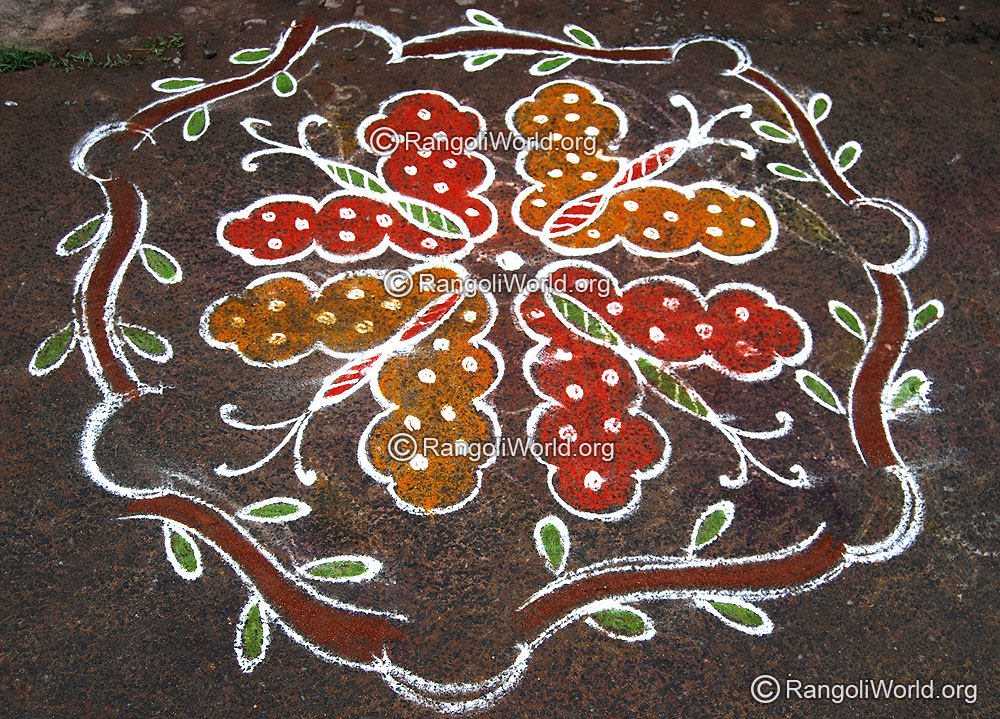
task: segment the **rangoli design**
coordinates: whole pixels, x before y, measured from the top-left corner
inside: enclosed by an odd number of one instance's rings
[[[284,635],[322,661],[375,673],[398,695],[442,713],[462,713],[491,706],[516,687],[536,650],[560,630],[580,622],[625,643],[655,638],[658,612],[695,608],[736,631],[764,636],[775,628],[766,604],[816,590],[854,565],[886,561],[909,547],[921,530],[923,501],[917,479],[892,442],[891,422],[928,408],[929,378],[904,364],[909,344],[945,314],[937,299],[913,305],[904,278],[923,258],[928,237],[920,220],[898,202],[864,195],[845,176],[862,152],[854,140],[831,152],[819,129],[833,103],[823,92],[802,100],[753,64],[745,47],[703,36],[665,46],[606,48],[586,29],[567,24],[564,39],[507,28],[487,13],[470,9],[467,24],[409,40],[362,21],[322,27],[308,18],[293,24],[274,47],[242,50],[229,59],[238,69],[227,79],[170,78],[153,84],[164,95],[123,121],[96,128],[73,150],[72,167],[99,187],[107,207],[63,236],[56,253],[82,256],[71,321],[42,342],[28,367],[39,378],[80,356],[100,396],[80,434],[82,466],[98,487],[123,499],[122,514],[155,522],[168,562],[182,578],[203,581],[213,553],[230,566],[248,590],[234,640],[239,667],[250,672]],[[95,169],[94,148],[124,155],[141,152],[173,125],[187,143],[221,130],[210,114],[233,98],[292,97],[304,80],[302,58],[327,51],[338,36],[371,36],[388,45],[390,63],[464,63],[465,71],[489,74],[528,55],[531,77],[563,75],[523,92],[495,85],[507,111],[492,116],[438,87],[373,98],[353,130],[356,150],[329,152],[317,143],[330,128],[324,115],[246,117],[234,131],[255,144],[237,169],[252,187],[278,158],[314,173],[313,191],[271,194],[217,208],[218,223],[199,251],[234,269],[206,298],[191,337],[170,341],[148,326],[127,322],[118,302],[140,265],[160,284],[194,281],[171,251],[146,240],[151,205],[123,162]],[[319,446],[329,431],[350,439],[357,455],[334,458],[364,482],[363,501],[380,503],[380,521],[438,522],[442,527],[505,493],[540,487],[544,508],[517,532],[524,562],[552,573],[511,604],[505,624],[513,643],[492,650],[508,664],[490,676],[425,676],[396,662],[420,633],[419,620],[373,595],[341,592],[347,582],[360,590],[399,570],[390,551],[370,554],[334,546],[304,559],[263,530],[271,523],[296,533],[330,481]],[[147,383],[140,359],[169,364],[197,347],[260,393],[234,383],[232,399],[212,407],[229,456],[190,482],[129,474],[102,462],[101,443],[123,414],[164,401],[175,388]],[[828,519],[795,526],[793,542],[748,552],[726,539],[757,537],[740,505],[741,489],[759,481],[804,498],[835,479],[835,466],[892,481],[892,497],[878,537]],[[730,51],[720,76],[741,83],[750,101],[703,116],[683,93],[668,96],[685,129],[649,139],[611,85],[565,73],[600,66],[625,82],[634,65],[669,68],[693,44],[710,44]],[[729,464],[699,481],[707,499],[692,507],[682,535],[655,534],[653,545],[602,555],[573,536],[580,526],[607,536],[648,520],[647,504],[690,478],[691,458],[706,445]],[[820,215],[793,195],[805,182],[820,186],[846,209],[886,212],[905,232],[905,244],[888,262],[836,241]],[[868,298],[824,297],[822,314],[807,310],[811,276],[777,263],[804,240],[870,289]],[[514,246],[541,258],[530,284],[507,294],[481,283],[472,268],[487,258],[513,273],[526,263]],[[849,438],[832,463],[809,442],[808,429],[825,426]],[[817,349],[849,343],[850,371],[838,374]],[[500,446],[523,445],[514,478],[499,470]],[[269,471],[287,479],[281,493],[262,497],[254,479]],[[534,397],[525,405],[506,407],[504,389],[523,381]],[[725,153],[732,177],[703,169],[707,153]],[[485,152],[488,133],[501,132],[523,144]],[[526,349],[496,335],[506,321]],[[515,181],[496,182],[501,157]],[[467,451],[427,452],[428,445]]]

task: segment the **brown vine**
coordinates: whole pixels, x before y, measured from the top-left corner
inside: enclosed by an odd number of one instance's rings
[[[294,23],[279,51],[270,60],[248,75],[223,80],[150,106],[133,115],[128,121],[129,132],[134,135],[147,132],[168,119],[184,112],[212,102],[222,97],[240,92],[270,78],[285,68],[295,55],[306,47],[317,28],[316,20],[307,16],[301,21]]]
[[[198,533],[223,550],[247,575],[265,600],[291,628],[309,641],[348,660],[369,664],[374,657],[382,655],[385,644],[391,640],[403,641],[409,639],[400,626],[400,622],[381,615],[348,611],[319,601],[279,571],[252,542],[240,533],[217,511],[208,506],[177,495],[134,500],[128,506],[128,511],[137,515],[153,515],[177,522]]]
[[[498,30],[479,30],[471,29],[465,32],[421,38],[403,43],[401,58],[424,58],[463,53],[499,51],[527,51],[544,53],[548,52],[597,60],[617,62],[669,63],[675,58],[674,48],[591,48],[568,42],[540,36],[526,35]],[[498,44],[497,38],[504,38],[504,44]]]
[[[882,413],[882,392],[892,373],[904,345],[908,328],[908,303],[902,282],[898,276],[878,270],[872,269],[870,273],[877,297],[880,301],[882,312],[872,338],[869,352],[862,363],[854,381],[850,411],[850,418],[860,451],[864,460],[872,467],[880,468],[892,466],[898,463]]]
[[[94,356],[110,391],[129,401],[140,395],[139,385],[117,358],[110,342],[109,329],[105,313],[116,278],[123,269],[139,231],[142,200],[136,188],[130,183],[118,177],[104,182],[111,222],[108,236],[97,257],[92,272],[86,276],[77,294],[78,310],[84,335],[89,337],[94,349]]]
[[[711,566],[683,566],[638,570],[608,571],[586,576],[561,585],[549,593],[540,595],[517,610],[514,615],[522,634],[526,636],[559,619],[578,607],[600,600],[643,592],[649,592],[705,590],[709,591],[762,590],[792,587],[822,576],[839,562],[845,553],[845,545],[830,535],[823,535],[803,551],[780,558],[734,564]]]

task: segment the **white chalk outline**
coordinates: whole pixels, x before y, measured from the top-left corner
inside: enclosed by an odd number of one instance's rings
[[[255,594],[250,597],[240,614],[237,624],[234,648],[239,666],[244,673],[250,673],[265,659],[267,650],[270,643],[270,617],[274,614],[260,595]],[[249,615],[254,607],[258,608],[259,616],[262,629],[262,640],[259,656],[252,658],[246,657],[243,646],[246,624],[249,619]]]
[[[53,371],[61,366],[72,353],[78,343],[79,328],[77,320],[74,318],[65,326],[49,335],[41,342],[32,355],[28,365],[29,373],[36,377],[41,377]],[[69,342],[62,354],[55,362],[44,368],[37,368],[36,363],[43,349],[53,338],[67,330],[71,333]]]
[[[735,514],[735,505],[727,500],[722,500],[706,508],[696,521],[693,527],[687,551],[688,555],[692,556],[697,552],[716,541],[732,524]],[[723,512],[724,518],[723,524],[714,535],[705,542],[697,543],[697,537],[704,523],[710,516],[719,511]]]
[[[834,321],[850,334],[865,343],[867,343],[867,329],[865,323],[854,309],[840,301],[831,299],[828,303],[828,309]],[[843,310],[853,317],[858,326],[858,332],[853,328],[838,314],[838,310]]]
[[[185,580],[194,580],[203,575],[204,565],[200,549],[197,542],[189,532],[186,526],[172,520],[164,520],[163,525],[164,548],[167,559],[178,575]],[[173,550],[171,539],[173,534],[177,534],[191,547],[196,566],[194,570],[190,571],[181,564]]]
[[[656,635],[655,625],[652,619],[644,612],[634,607],[628,606],[612,600],[602,602],[591,605],[591,614],[584,620],[585,624],[602,633],[614,639],[630,643],[644,641],[651,639]],[[645,626],[645,631],[635,636],[618,633],[602,625],[594,619],[594,614],[604,611],[624,611],[635,615],[641,619]]]

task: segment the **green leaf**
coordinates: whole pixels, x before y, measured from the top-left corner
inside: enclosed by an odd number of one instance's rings
[[[758,613],[747,607],[730,603],[718,601],[710,601],[710,603],[718,612],[734,622],[750,628],[757,628],[764,625],[764,618]]]
[[[798,370],[796,373],[796,380],[802,389],[813,399],[830,410],[843,415],[845,411],[836,394],[828,384],[816,375],[805,370]]]
[[[170,563],[179,576],[187,580],[192,580],[198,578],[202,572],[201,555],[196,542],[193,537],[185,531],[169,525],[165,523],[163,528],[166,554]]]
[[[502,23],[495,17],[485,12],[475,9],[470,9],[466,11],[467,18],[475,25],[482,27],[495,28],[503,28]]]
[[[766,168],[774,174],[780,177],[787,179],[805,182],[811,182],[815,181],[815,177],[804,171],[784,163],[769,163]]]
[[[755,133],[768,140],[781,143],[794,143],[796,140],[794,136],[782,127],[770,122],[761,120],[750,124]]]
[[[297,83],[293,76],[286,72],[280,72],[272,79],[272,88],[274,93],[279,97],[287,97],[293,95],[297,89]]]
[[[259,657],[263,650],[263,624],[259,605],[255,604],[249,611],[246,622],[243,627],[243,638],[244,642],[243,647],[245,657],[252,659]]]
[[[556,574],[560,573],[564,570],[569,553],[570,541],[568,530],[564,522],[553,514],[542,519],[535,525],[534,536],[536,549],[541,557],[545,559],[549,570]]]
[[[708,508],[699,518],[694,525],[691,542],[689,549],[691,553],[700,549],[709,544],[720,536],[731,524],[735,510],[734,504],[727,501],[722,501]]]
[[[167,340],[146,328],[122,323],[119,328],[126,341],[136,353],[145,358],[160,363],[168,361],[172,356],[172,348]]]
[[[893,409],[899,409],[910,403],[926,397],[931,384],[924,373],[918,370],[911,370],[900,377],[893,385],[893,397],[890,404]]]
[[[183,132],[183,136],[186,141],[195,141],[202,136],[209,126],[209,116],[207,107],[202,106],[190,114],[184,124]]]
[[[547,293],[547,297],[558,312],[573,327],[581,331],[585,334],[613,346],[618,345],[621,339],[596,315],[585,309],[575,301],[563,295],[555,293]]]
[[[182,92],[180,91],[203,84],[203,79],[191,77],[189,78],[177,78],[173,77],[155,81],[150,85],[153,89],[160,92],[169,93]]]
[[[861,145],[855,141],[849,141],[840,147],[835,156],[835,163],[840,169],[845,171],[851,168],[857,161],[861,154],[862,150]]]
[[[700,547],[712,541],[719,533],[725,523],[726,517],[725,513],[721,510],[716,510],[707,517],[699,527],[695,537],[695,544]]]
[[[741,599],[722,597],[713,598],[707,597],[696,601],[696,605],[701,607],[721,620],[726,624],[742,632],[753,635],[763,635],[770,634],[773,630],[773,624],[769,617],[756,606]]]
[[[471,72],[482,70],[498,62],[504,55],[500,53],[485,53],[487,54],[472,55],[465,60],[463,67],[466,71]]]
[[[171,535],[171,549],[173,554],[184,569],[189,572],[195,571],[197,567],[197,561],[191,544],[183,537],[179,533],[173,532]]]
[[[174,284],[180,282],[182,278],[182,273],[179,263],[167,252],[157,247],[150,245],[142,245],[141,250],[141,258],[144,266],[157,281],[164,284]]]
[[[332,578],[333,577],[353,577],[364,573],[367,569],[366,565],[357,561],[334,561],[314,568],[310,570],[310,574],[320,577]]]
[[[28,368],[30,373],[35,376],[42,376],[58,368],[65,360],[76,345],[76,322],[72,321],[62,329],[45,339],[36,350],[31,359]]]
[[[233,64],[257,64],[261,63],[269,57],[273,51],[271,48],[251,48],[238,51],[229,57],[229,62]]]
[[[462,228],[441,212],[426,206],[409,201],[402,201],[395,203],[398,210],[412,223],[435,234],[443,236],[455,236],[462,237],[467,236],[467,232],[463,232]]]
[[[560,535],[556,527],[551,524],[547,524],[542,530],[541,535],[541,539],[544,550],[552,566],[557,567],[561,564],[565,556]]]
[[[375,176],[359,168],[340,163],[328,162],[327,168],[334,180],[347,189],[357,188],[370,191],[376,194],[383,194],[387,192],[387,188],[378,181]]]
[[[651,619],[642,612],[622,605],[618,605],[612,608],[600,610],[593,613],[586,620],[589,625],[615,638],[627,641],[636,641],[651,638],[655,633]]]
[[[296,571],[301,575],[310,579],[325,582],[360,582],[369,580],[377,574],[382,568],[381,562],[370,557],[353,555],[343,555],[320,559],[298,567]]]
[[[825,119],[828,115],[832,106],[832,101],[830,97],[824,93],[816,93],[810,98],[808,106],[808,111],[813,120],[818,123]]]
[[[568,56],[558,56],[553,58],[543,59],[530,68],[529,73],[535,76],[541,76],[555,73],[572,63],[576,58]]]
[[[364,563],[358,561],[344,560],[326,562],[310,569],[308,573],[313,576],[324,578],[339,578],[354,577],[362,574],[366,572],[368,568]]]
[[[579,44],[583,46],[594,48],[600,48],[600,43],[594,34],[576,25],[569,24],[563,27],[564,33]]]
[[[98,237],[98,233],[106,219],[106,215],[98,215],[89,219],[72,230],[59,241],[56,247],[56,253],[61,256],[68,256],[90,245]]]
[[[246,673],[250,672],[265,658],[270,633],[266,610],[262,607],[260,599],[255,597],[250,600],[241,613],[237,628],[236,646],[237,660],[242,670]]]
[[[295,506],[287,503],[276,502],[265,506],[257,508],[249,512],[253,516],[258,517],[271,518],[285,516],[294,513],[297,509]]]
[[[924,304],[914,312],[912,316],[911,325],[914,336],[923,332],[938,322],[944,314],[944,305],[938,300],[931,300]]]
[[[678,380],[652,362],[640,356],[636,361],[640,370],[647,380],[671,402],[700,417],[706,417],[709,413],[709,409],[689,390]]]
[[[274,497],[257,502],[247,506],[240,510],[237,514],[240,519],[266,523],[281,523],[296,520],[310,513],[311,509],[309,505],[299,500],[287,497]]]
[[[771,187],[768,194],[779,220],[779,226],[791,232],[809,243],[818,245],[836,254],[844,254],[847,250],[847,244],[834,232],[820,215],[801,202],[777,187]]]
[[[847,305],[839,301],[831,300],[828,304],[829,311],[836,322],[850,333],[864,342],[867,336],[865,327],[858,315]]]

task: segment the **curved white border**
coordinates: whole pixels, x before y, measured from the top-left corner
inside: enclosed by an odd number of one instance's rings
[[[508,668],[482,682],[446,684],[428,681],[393,664],[386,656],[375,658],[371,665],[344,660],[307,641],[278,617],[274,619],[292,639],[325,661],[376,672],[401,696],[440,712],[455,713],[487,708],[515,686],[524,673],[532,652],[554,633],[583,617],[593,607],[581,607],[546,628],[534,641],[516,648],[516,655]],[[905,499],[899,523],[890,535],[869,545],[849,546],[844,561],[820,577],[785,591],[780,596],[789,596],[810,590],[837,576],[847,566],[854,563],[886,561],[906,549],[921,531],[924,502],[918,483],[892,447],[897,464],[887,469],[898,479]],[[94,483],[114,495],[135,498],[178,493],[164,489],[146,490],[122,486],[104,473],[95,458],[96,445],[111,417],[124,405],[124,398],[114,392],[93,356],[93,342],[82,327],[80,339],[88,370],[104,399],[90,411],[79,442],[84,469]],[[915,267],[926,249],[926,232],[917,217],[894,202],[864,198],[853,205],[876,205],[892,211],[910,229],[911,247],[899,261],[876,268],[897,275]],[[126,122],[100,126],[80,140],[71,156],[73,170],[100,183],[104,180],[88,172],[85,162],[90,147],[112,134],[130,130]],[[354,28],[372,33],[390,44],[391,63],[403,61],[401,39],[380,27],[363,22],[348,22],[317,30],[293,61],[323,35],[335,29]],[[222,517],[260,550],[265,559],[316,600],[360,613],[385,614],[340,604],[314,592],[309,585],[298,581],[227,515]],[[749,66],[750,57],[739,44],[708,37],[695,37],[667,47],[675,52],[693,43],[710,42],[734,49],[739,62],[723,75],[736,75]],[[806,548],[822,530],[821,526],[815,535],[795,546],[765,556],[718,561],[713,564],[739,564],[779,557]],[[104,314],[113,318],[117,293],[136,244],[115,276]],[[93,250],[76,277],[76,296],[85,290],[100,248]],[[251,591],[251,602],[258,597],[249,577],[220,548],[194,533],[219,553]],[[618,566],[633,559],[673,563],[671,558],[617,558],[594,566]],[[678,598],[678,592],[635,594],[631,600]],[[112,341],[112,348],[130,378],[138,382],[127,359],[121,355],[121,348]],[[465,26],[408,41],[421,42],[466,31]],[[767,592],[742,592],[738,595],[752,599],[778,598]],[[905,342],[891,376],[894,380],[906,351]],[[145,227],[145,202],[142,198],[141,226],[137,244]],[[541,34],[509,31],[520,36],[551,39]],[[161,390],[140,383],[140,395]],[[457,50],[427,57],[448,57],[466,54]],[[590,57],[593,61],[626,64],[631,62]],[[535,54],[534,50],[512,50],[512,54]],[[195,503],[212,506],[194,497],[185,497]],[[144,139],[154,140],[151,131],[142,133]],[[643,61],[637,63],[663,64],[663,60]],[[909,308],[909,296],[904,285],[903,289]],[[715,596],[733,596],[718,592]],[[163,517],[150,516],[159,522]],[[871,342],[864,356],[871,351]]]

